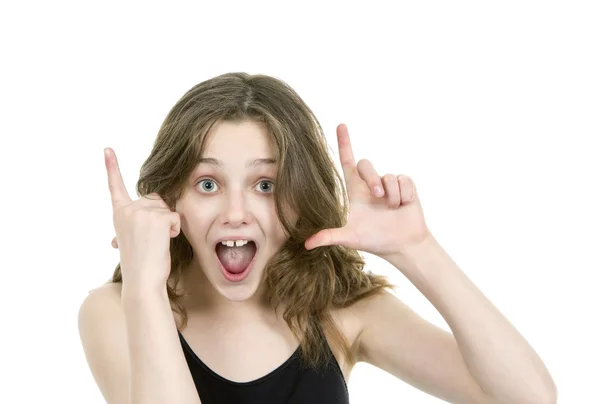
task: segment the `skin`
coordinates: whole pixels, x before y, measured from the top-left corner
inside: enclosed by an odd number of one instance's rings
[[[349,308],[331,313],[352,347],[356,347],[359,360],[373,365],[432,395],[453,403],[502,403],[547,404],[556,402],[556,386],[540,358],[517,331],[468,278],[438,243],[426,226],[416,187],[409,176],[386,174],[381,178],[368,159],[355,163],[347,128],[341,124],[337,129],[340,156],[350,202],[350,215],[345,226],[338,229],[325,229],[306,240],[305,249],[336,244],[378,255],[402,272],[438,310],[451,328],[452,333],[430,324],[390,293],[359,301]],[[249,159],[273,157],[264,128],[253,122],[248,121],[237,124],[225,123],[214,128],[208,140],[205,156],[223,161],[221,171],[206,164],[199,164],[175,210],[181,219],[181,229],[192,244],[197,258],[184,285],[190,292],[183,300],[189,315],[189,323],[183,334],[194,351],[212,370],[228,379],[240,382],[254,380],[270,372],[288,358],[298,344],[280,315],[267,309],[261,284],[265,261],[281,246],[286,237],[276,215],[272,198],[261,194],[260,181],[276,177],[269,167],[251,170],[243,164]],[[136,372],[149,372],[139,379],[136,394],[145,394],[144,403],[160,394],[169,397],[186,394],[179,402],[197,403],[183,362],[166,295],[154,296],[145,292],[123,297],[120,284],[111,284],[92,292],[81,307],[80,332],[90,367],[105,396],[127,397],[127,358],[133,358]],[[213,250],[218,237],[236,234],[251,235],[260,246],[255,268],[248,278],[239,284],[229,284],[220,273]],[[215,181],[214,194],[204,193],[197,181],[208,177]],[[347,381],[354,364],[342,362],[340,352],[334,352]],[[141,361],[156,354],[156,346],[162,347],[162,356],[151,363]],[[106,165],[115,179],[119,168]],[[163,380],[163,374],[180,374],[171,380]],[[159,373],[161,384],[148,382]],[[137,334],[123,330],[123,322]],[[164,364],[171,366],[174,370],[164,373]],[[128,350],[126,345],[127,335],[132,335]]]
[[[254,122],[244,121],[240,123],[221,122],[212,128],[206,140],[203,157],[218,160],[220,165],[204,162],[200,163],[190,177],[182,197],[177,201],[176,212],[181,216],[181,229],[190,243],[195,253],[193,268],[186,272],[191,276],[184,282],[198,303],[220,310],[239,310],[243,305],[245,310],[263,310],[265,306],[262,284],[264,266],[269,258],[274,255],[287,238],[276,214],[273,196],[277,166],[274,162],[248,167],[247,163],[255,159],[275,159],[276,155],[268,142],[266,128]],[[241,282],[233,283],[225,279],[220,270],[214,248],[219,238],[237,239],[234,235],[246,236],[254,240],[258,247],[253,268],[248,277]]]

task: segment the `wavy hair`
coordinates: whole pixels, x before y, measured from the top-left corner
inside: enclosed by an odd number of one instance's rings
[[[185,93],[169,112],[160,128],[149,156],[142,166],[136,188],[139,197],[157,192],[173,210],[182,193],[187,179],[201,158],[204,141],[212,126],[221,121],[238,121],[250,119],[266,125],[271,142],[278,154],[278,166],[274,199],[278,217],[289,237],[266,264],[265,275],[269,304],[275,310],[281,302],[285,304],[284,319],[301,344],[301,357],[303,364],[317,368],[331,358],[327,354],[326,335],[349,363],[356,363],[354,351],[334,321],[330,311],[347,307],[360,300],[382,292],[386,288],[394,288],[385,277],[364,271],[365,262],[357,251],[336,245],[322,247],[307,251],[304,247],[305,240],[322,229],[342,227],[347,219],[348,201],[342,178],[336,169],[328,148],[324,132],[312,111],[289,85],[280,79],[266,75],[242,73],[227,73],[199,83]],[[177,286],[192,261],[194,253],[184,234],[181,233],[170,241],[171,269],[167,290],[173,309],[181,318],[180,330],[186,326],[187,318]],[[283,212],[290,206],[299,216],[293,224]],[[111,282],[123,282],[119,263],[113,273]]]

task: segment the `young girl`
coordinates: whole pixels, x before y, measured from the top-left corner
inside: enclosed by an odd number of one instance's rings
[[[81,306],[79,317],[80,336],[91,371],[105,399],[109,404],[348,403],[347,383],[352,367],[359,361],[370,363],[430,394],[453,403],[556,403],[556,390],[551,377],[537,354],[446,254],[427,227],[415,185],[408,175],[379,175],[369,160],[355,161],[346,125],[338,125],[337,137],[344,178],[339,175],[328,152],[325,137],[317,119],[294,90],[280,80],[269,76],[235,73],[222,75],[196,85],[177,102],[163,123],[136,187],[140,200],[132,201],[126,191],[113,150],[104,150],[116,237],[112,244],[121,254],[111,282],[91,292]],[[375,254],[399,269],[439,311],[451,327],[453,334],[429,324],[385,289],[393,287],[384,278],[364,271],[364,262],[357,250]]]

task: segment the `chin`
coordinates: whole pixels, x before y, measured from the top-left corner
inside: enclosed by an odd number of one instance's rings
[[[243,285],[245,286],[229,287],[217,287],[217,292],[225,298],[233,302],[243,302],[248,300],[252,298],[255,294],[258,288],[258,285]]]

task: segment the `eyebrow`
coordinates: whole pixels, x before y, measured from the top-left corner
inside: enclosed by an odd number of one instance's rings
[[[261,165],[275,165],[277,162],[277,160],[270,158],[258,158],[253,160],[249,160],[246,164],[246,167],[249,168],[257,167]],[[214,158],[201,158],[197,164],[209,164],[217,166],[222,168],[224,164],[221,161]]]

